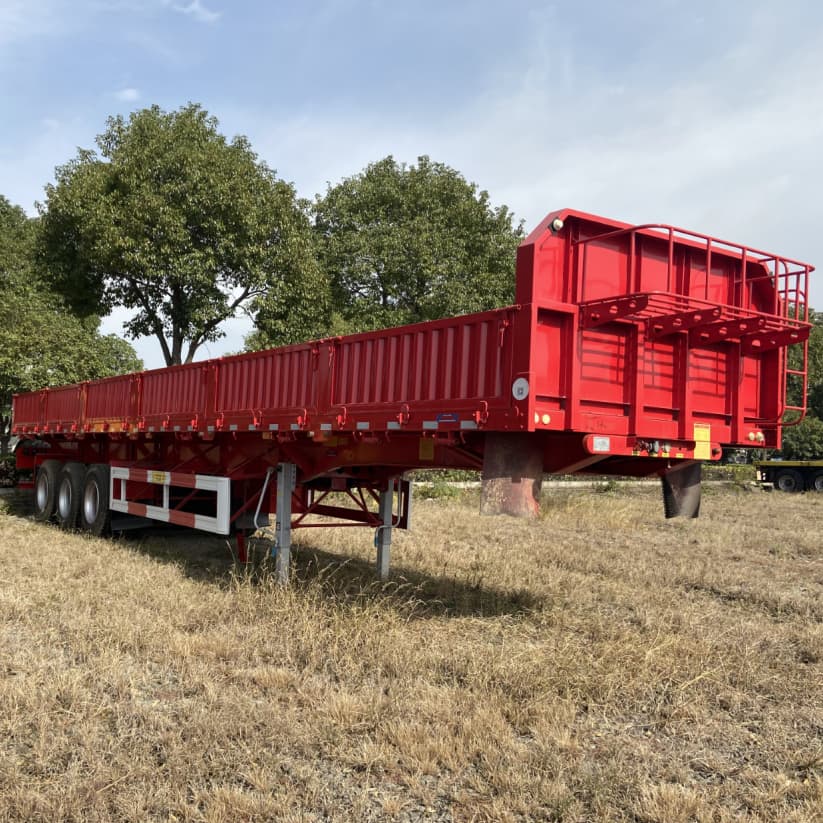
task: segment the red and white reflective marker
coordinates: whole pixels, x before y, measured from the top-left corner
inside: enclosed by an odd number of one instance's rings
[[[225,535],[230,533],[230,479],[225,477],[128,468],[112,466],[110,474],[110,509],[114,511]],[[216,492],[216,515],[212,516],[175,510],[170,508],[170,492],[171,487]],[[163,506],[152,505],[126,500],[126,481],[155,484],[163,486]],[[119,496],[115,497],[115,481],[120,481]]]

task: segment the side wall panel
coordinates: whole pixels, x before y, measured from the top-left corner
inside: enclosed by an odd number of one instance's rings
[[[45,418],[46,422],[52,426],[57,424],[68,425],[76,423],[82,424],[85,418],[84,406],[85,394],[85,385],[81,384],[49,390],[46,401]]]
[[[132,385],[133,379],[131,375],[126,375],[88,384],[87,393],[86,415],[88,420],[117,421],[133,417],[137,410],[132,408]]]
[[[267,350],[238,358],[218,361],[216,412],[228,415],[239,412],[250,412],[254,410],[268,411],[301,407],[311,409],[317,406],[316,381],[317,355],[313,355],[310,346],[280,350]]]
[[[364,407],[407,402],[430,406],[434,404],[500,398],[504,391],[507,346],[502,344],[500,317],[484,315],[478,318],[462,317],[450,324],[399,330],[387,330],[379,337],[344,339],[336,343],[331,394],[332,405]]]
[[[202,412],[205,408],[206,390],[206,370],[202,362],[170,369],[146,372],[142,376],[142,385],[140,414],[146,418],[182,414],[189,416]]]

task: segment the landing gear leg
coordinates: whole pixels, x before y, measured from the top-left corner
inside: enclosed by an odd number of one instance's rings
[[[241,530],[236,533],[236,542],[238,562],[245,564],[248,562],[247,541],[246,532]]]
[[[272,551],[275,558],[275,571],[279,583],[285,585],[289,582],[291,535],[292,496],[296,483],[296,465],[289,463],[280,463],[277,468],[276,520],[275,541]]]
[[[697,518],[700,511],[702,464],[698,461],[684,463],[670,469],[661,477],[663,491],[665,518],[671,518],[680,516],[693,518]]]
[[[542,451],[535,448],[534,438],[531,434],[515,433],[489,433],[486,439],[482,478],[481,514],[506,514],[518,517],[536,517],[539,513],[539,498],[542,481]]]
[[[382,524],[378,527],[375,539],[375,543],[377,550],[377,575],[379,580],[387,580],[389,573],[391,541],[392,541],[394,497],[394,477],[389,481],[389,489],[380,493],[379,514]]]

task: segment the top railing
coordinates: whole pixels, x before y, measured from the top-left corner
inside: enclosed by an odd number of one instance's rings
[[[586,274],[585,249],[589,244],[627,237],[628,275],[637,278],[636,288],[639,292],[641,272],[634,262],[638,256],[637,235],[656,239],[667,244],[666,291],[684,298],[700,298],[693,293],[684,294],[676,289],[675,248],[684,246],[705,254],[705,273],[703,300],[709,303],[709,275],[712,270],[712,257],[718,255],[740,262],[739,276],[735,279],[731,305],[722,307],[725,314],[734,309],[751,311],[750,299],[751,293],[743,284],[753,284],[759,279],[767,279],[772,295],[771,316],[785,320],[787,327],[809,326],[809,277],[814,267],[806,263],[751,247],[671,225],[650,223],[619,228],[572,240],[569,248],[584,247],[584,256],[580,280],[577,284],[578,298],[582,298]],[[788,356],[783,359],[783,412],[797,412],[796,418],[782,424],[793,425],[802,421],[807,409],[808,371],[808,328],[801,342],[792,343],[792,333],[787,334],[781,346],[797,346],[798,356],[792,365]],[[789,386],[792,381],[798,387],[801,401],[795,404],[788,402]],[[749,271],[749,264],[761,266],[763,273],[760,277]],[[764,313],[762,304],[757,311]]]
[[[626,227],[571,241],[572,247],[623,237],[628,239],[628,272],[635,272],[635,260],[637,256],[637,234],[666,241],[668,249],[667,291],[675,291],[675,249],[678,244],[705,251],[705,269],[708,274],[711,270],[713,254],[721,254],[741,261],[741,279],[736,285],[742,284],[744,278],[749,282],[754,282],[754,277],[745,278],[748,263],[766,266],[774,291],[772,314],[808,323],[809,310],[808,299],[809,277],[814,268],[808,264],[751,247],[670,225],[649,223]],[[745,309],[743,297],[746,290],[739,288],[734,291],[738,298],[733,304]],[[706,292],[703,299],[708,299],[708,277],[704,286]]]

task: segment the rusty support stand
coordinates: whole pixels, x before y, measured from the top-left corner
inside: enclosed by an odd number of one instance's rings
[[[700,510],[702,465],[701,461],[685,461],[668,470],[661,476],[664,502],[664,513],[666,518],[681,517],[697,518]]]
[[[539,513],[539,498],[543,475],[542,451],[536,447],[534,436],[527,433],[489,433],[486,438],[482,479],[481,514],[506,514],[519,517],[536,517]]]
[[[248,562],[247,539],[246,532],[242,530],[238,530],[236,536],[237,558],[239,563],[245,564]]]

